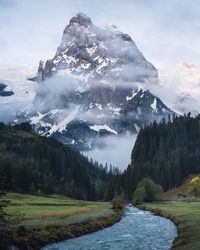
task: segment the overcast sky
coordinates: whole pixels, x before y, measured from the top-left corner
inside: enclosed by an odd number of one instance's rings
[[[158,68],[163,68],[174,65],[181,60],[188,61],[195,64],[200,65],[200,0],[191,0],[193,1],[180,0],[97,0],[0,0],[0,63],[11,64],[23,64],[33,66],[37,66],[40,59],[52,58],[61,40],[62,33],[64,28],[68,23],[70,18],[79,12],[83,12],[92,18],[93,23],[100,26],[113,23],[122,31],[129,34],[133,39],[146,58],[154,64]]]

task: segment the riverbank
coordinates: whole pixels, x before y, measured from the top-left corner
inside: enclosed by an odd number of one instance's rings
[[[24,195],[13,193],[9,193],[6,198],[10,203],[7,209],[8,213],[12,214],[20,212],[21,219],[17,225],[10,225],[3,229],[1,229],[0,242],[0,249],[6,249],[8,246],[13,245],[17,246],[21,249],[39,249],[45,245],[79,236],[93,232],[103,228],[108,227],[120,220],[122,215],[122,211],[113,211],[111,203],[105,202],[90,202],[70,199],[68,198],[55,196],[51,198],[41,197],[28,195]]]
[[[173,245],[173,249],[180,250],[195,250],[200,249],[200,202],[193,202],[185,200],[186,201],[166,201],[160,202],[146,203],[138,207],[141,209],[151,211],[154,215],[162,216],[171,220],[176,224],[178,232],[178,237],[174,240]]]

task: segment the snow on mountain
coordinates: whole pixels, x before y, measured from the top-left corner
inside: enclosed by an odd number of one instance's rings
[[[192,64],[185,62],[179,62],[174,68],[170,68],[165,70],[159,70],[159,78],[161,87],[159,93],[156,93],[170,108],[174,110],[178,113],[182,114],[190,112],[195,115],[199,113],[200,109],[200,68]]]
[[[56,74],[64,73],[69,74],[69,72],[81,76],[81,80],[85,80],[87,82],[95,79],[103,79],[105,83],[107,80],[109,84],[114,81],[118,82],[123,81],[137,81],[141,82],[146,81],[157,81],[157,71],[151,63],[146,60],[133,41],[130,36],[119,31],[116,27],[112,25],[112,29],[108,28],[100,28],[92,24],[92,20],[81,12],[71,19],[69,23],[64,30],[62,40],[53,59],[45,61],[45,63],[41,61],[39,66],[38,75],[39,80],[43,80]]]
[[[110,127],[105,124],[106,125],[96,125],[90,126],[91,129],[96,131],[99,132],[101,130],[106,130],[117,135],[118,133],[114,130],[110,128]]]
[[[15,119],[16,115],[20,113],[30,105],[31,105],[36,93],[37,83],[27,79],[34,75],[35,69],[30,68],[22,66],[0,65],[0,101],[1,105],[0,106],[0,120],[7,121],[12,121]]]
[[[40,61],[37,76],[38,85],[37,92],[30,109],[25,113],[23,118],[29,120],[39,133],[48,136],[54,136],[65,143],[70,143],[82,148],[92,148],[100,143],[99,137],[104,137],[109,135],[118,136],[135,133],[143,126],[155,120],[159,120],[173,113],[162,101],[145,88],[152,84],[158,86],[158,73],[155,67],[148,61],[145,58],[129,35],[125,34],[118,30],[116,26],[112,25],[105,28],[100,28],[94,25],[89,17],[82,13],[78,13],[76,16],[72,17],[69,23],[64,30],[61,43],[52,59],[45,61]]]

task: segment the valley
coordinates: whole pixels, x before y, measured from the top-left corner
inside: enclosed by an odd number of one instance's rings
[[[200,96],[200,76],[198,28],[199,14],[199,5],[170,0],[161,5],[155,1],[103,1],[59,1],[5,1],[0,1],[1,38],[0,43],[0,233],[0,250],[119,250],[123,249],[130,250],[195,250],[200,249]],[[109,24],[113,20],[117,25]]]

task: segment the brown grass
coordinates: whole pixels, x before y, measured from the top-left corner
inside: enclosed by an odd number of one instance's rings
[[[199,176],[200,178],[200,175],[196,174],[191,174],[193,175],[189,175],[183,182],[182,185],[176,188],[173,188],[169,190],[163,194],[163,199],[172,199],[177,198],[177,194],[180,192],[187,194],[188,194],[188,187],[189,183],[192,179],[193,178],[196,176]]]

